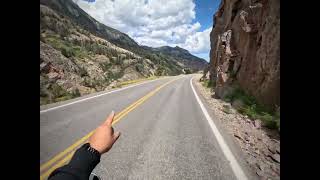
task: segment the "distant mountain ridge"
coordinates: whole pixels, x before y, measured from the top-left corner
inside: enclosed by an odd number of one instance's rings
[[[80,26],[87,30],[91,33],[99,37],[103,38],[116,45],[120,47],[136,53],[140,55],[145,54],[149,54],[150,49],[154,53],[161,52],[166,55],[171,57],[177,58],[179,62],[185,65],[185,67],[189,68],[195,71],[204,69],[208,63],[203,59],[197,57],[191,54],[186,50],[182,48],[178,47],[171,48],[173,47],[166,46],[155,48],[144,46],[140,46],[131,38],[126,34],[105,25],[99,22],[93,18],[80,8],[77,4],[70,0],[40,0],[40,4],[45,5],[62,14],[72,19],[72,21],[76,23]],[[189,62],[186,60],[195,61],[193,62]],[[182,55],[184,57],[179,57],[178,55]]]
[[[192,67],[197,70],[202,70],[205,68],[204,64],[208,64],[206,63],[208,62],[203,59],[195,56],[190,53],[189,52],[189,51],[178,46],[174,47],[166,46],[161,46],[163,47],[155,48],[154,47],[154,51],[158,51],[159,52],[175,58],[178,61],[183,64],[184,64],[189,67]]]

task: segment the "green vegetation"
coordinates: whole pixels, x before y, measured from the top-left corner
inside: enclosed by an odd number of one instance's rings
[[[109,47],[105,42],[99,41],[89,40],[85,40],[81,41],[76,39],[70,40],[59,35],[53,34],[47,34],[43,33],[41,36],[41,41],[51,45],[54,48],[60,51],[66,57],[70,59],[74,58],[79,59],[85,58],[89,58],[93,55],[99,54],[104,55],[110,59],[110,64],[106,63],[100,63],[101,67],[104,71],[108,71],[110,67],[115,64],[125,68],[123,63],[125,59],[133,59],[136,57],[132,54],[128,53],[120,53],[116,50]],[[176,75],[182,73],[181,68],[173,59],[162,54],[157,53],[145,52],[138,52],[143,55],[141,56],[148,59],[153,63],[148,63],[152,68],[156,68],[156,75],[160,76],[165,75]],[[143,72],[144,68],[142,63],[143,63],[141,58],[141,62],[137,63],[134,67],[139,72]],[[186,69],[186,74],[192,73],[190,69]],[[83,70],[82,76],[87,75]]]
[[[78,89],[76,89],[72,92],[69,92],[65,90],[60,86],[57,84],[51,84],[48,89],[49,90],[44,91],[43,89],[40,89],[40,105],[42,105],[57,102],[66,100],[75,98],[80,96],[80,93]]]
[[[274,129],[279,128],[280,124],[280,111],[278,112],[273,112],[268,109],[264,106],[258,103],[254,97],[249,95],[246,93],[241,89],[237,87],[234,91],[225,97],[224,100],[228,101],[229,102],[234,102],[235,100],[239,100],[243,102],[244,104],[245,105],[238,110],[241,114],[247,115],[249,118],[254,119],[259,119],[264,123],[267,128]]]
[[[81,67],[79,67],[79,74],[81,77],[88,76],[88,73],[85,68]]]
[[[156,76],[160,76],[165,75],[165,68],[163,66],[159,66],[156,70],[155,74]]]
[[[100,63],[100,66],[104,72],[109,70],[109,69],[112,65],[113,64],[106,62],[102,62],[104,63]]]
[[[110,83],[109,81],[111,80],[107,79],[103,80],[94,78],[85,77],[82,85],[90,88],[94,88],[97,92],[98,91],[105,85],[103,84],[108,84]]]
[[[76,86],[81,85],[97,91],[103,90],[116,80],[123,77],[125,69],[129,68],[135,70],[145,77],[149,76],[154,71],[156,76],[171,75],[177,75],[183,73],[181,64],[178,58],[158,51],[153,48],[139,46],[127,36],[120,33],[116,30],[97,26],[98,33],[93,33],[87,25],[87,21],[85,24],[79,24],[72,21],[75,19],[67,17],[70,15],[62,15],[59,13],[54,13],[54,9],[48,9],[44,7],[40,7],[40,41],[52,47],[68,59],[59,56],[50,48],[45,47],[43,51],[49,52],[43,54],[55,63],[49,64],[44,64],[45,68],[40,76],[42,78],[40,84],[40,103],[41,105],[69,99],[80,96],[80,91],[77,89],[71,92],[65,87],[57,83],[57,78],[53,78],[49,79],[47,75],[49,73],[48,68],[52,68],[58,70],[63,76],[63,81],[67,83],[71,83]],[[155,78],[155,77],[144,78],[126,82],[118,83],[121,86]],[[117,47],[123,48],[132,52],[120,50]],[[191,73],[191,70],[186,70],[187,73]],[[88,92],[85,88],[83,94]],[[128,71],[129,76],[132,72]],[[100,38],[95,35],[99,34]],[[116,40],[112,40],[116,36]],[[103,37],[108,40],[101,39]],[[52,59],[49,55],[53,55]],[[66,66],[63,68],[59,67]]]
[[[136,64],[135,67],[137,71],[141,73],[141,71],[142,73],[144,68],[143,64]]]
[[[141,55],[145,58],[148,59],[158,66],[158,67],[156,70],[156,75],[160,76],[163,75],[175,75],[180,74],[182,73],[181,68],[171,57],[171,59],[168,57],[160,53],[145,53]],[[141,54],[141,52],[138,53]]]
[[[203,86],[207,88],[211,88],[214,87],[215,84],[209,79],[204,79],[202,83]]]
[[[106,77],[105,76],[106,80],[106,81],[115,80],[121,78],[124,74],[124,70],[122,69],[118,72],[114,72],[108,71]]]
[[[188,69],[184,69],[186,75],[187,74],[191,74],[192,73],[191,69],[187,68]]]
[[[56,49],[61,51],[61,52],[66,58],[75,57],[80,58],[89,57],[89,55],[96,55],[94,54],[104,55],[109,58],[116,57],[117,57],[117,61],[114,62],[120,64],[121,64],[125,58],[126,56],[132,58],[133,58],[133,55],[127,54],[123,55],[119,54],[116,50],[108,47],[104,45],[105,43],[100,44],[94,41],[83,41],[73,40],[71,41],[65,40],[58,35],[48,35],[50,36],[46,37],[41,36],[42,41],[47,43],[49,44]]]
[[[52,47],[58,50],[60,50],[63,55],[68,58],[73,57],[77,57],[81,58],[83,57],[87,57],[88,53],[86,49],[81,47],[77,45],[75,45],[68,41],[63,40],[56,36],[52,36],[45,38],[46,43],[50,44]]]

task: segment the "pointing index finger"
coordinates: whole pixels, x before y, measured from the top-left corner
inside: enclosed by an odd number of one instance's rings
[[[112,111],[104,123],[104,125],[110,125],[111,126],[115,115],[114,111]]]

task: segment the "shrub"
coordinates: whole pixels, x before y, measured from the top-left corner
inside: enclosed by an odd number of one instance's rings
[[[64,56],[68,58],[74,56],[74,51],[73,53],[72,49],[64,47],[61,49],[61,52]]]
[[[62,101],[74,98],[75,97],[81,93],[79,92],[71,93],[70,93],[57,84],[51,84],[49,88],[50,95],[47,97],[40,97],[40,103],[42,104],[46,104],[56,102]],[[76,93],[80,93],[78,94]]]
[[[78,88],[76,88],[72,93],[72,97],[75,98],[76,97],[80,97],[81,96],[80,92]]]
[[[144,68],[143,64],[137,64],[136,63],[135,68],[138,72],[142,72]]]
[[[165,70],[163,66],[159,66],[156,70],[155,75],[158,76],[162,76],[163,75]]]
[[[225,98],[230,99],[232,101],[236,100],[234,99],[239,99],[243,101],[245,104],[250,106],[256,104],[256,101],[254,97],[252,96],[247,95],[243,90],[237,87],[234,90],[234,91],[227,95],[226,96]]]
[[[214,87],[215,84],[209,79],[204,79],[202,83],[203,86],[208,88],[213,87]]]
[[[60,97],[68,93],[61,87],[57,84],[52,84],[50,88],[51,90],[52,95],[55,97]]]
[[[191,72],[192,74],[191,69],[184,69],[186,75],[187,74],[191,74]],[[172,66],[172,65],[171,64],[171,66]]]
[[[275,117],[270,114],[266,113],[262,113],[264,114],[260,116],[259,119],[260,119],[265,123],[266,127],[270,128],[271,129],[276,129],[278,125],[277,124],[277,120],[276,122]]]
[[[88,73],[85,68],[81,67],[79,67],[79,73],[80,77],[88,76]]]
[[[261,119],[265,126],[271,129],[275,129],[279,127],[280,125],[279,120],[280,122],[280,111],[279,113],[273,112],[268,109],[264,106],[258,103],[254,97],[247,94],[242,90],[240,88],[236,88],[235,90],[226,96],[224,100],[230,101],[232,102],[236,100],[240,100],[244,103],[244,107],[243,107],[237,110],[242,114],[247,115],[249,118],[254,119]]]
[[[100,66],[104,72],[109,70],[112,65],[111,63],[103,62],[102,63],[101,61]],[[110,61],[111,61],[111,60],[110,59]]]

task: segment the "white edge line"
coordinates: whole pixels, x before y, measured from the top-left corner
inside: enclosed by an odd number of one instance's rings
[[[161,78],[157,79],[145,82],[142,83],[129,86],[119,89],[118,89],[104,93],[97,95],[82,99],[72,102],[58,106],[50,108],[40,111],[40,114],[43,113],[54,110],[60,108],[74,104],[85,101],[91,99],[95,98],[109,94],[116,92],[117,92],[130,88],[141,85],[155,81],[163,79],[164,78]]]
[[[194,77],[193,76],[190,80],[190,84],[197,101],[199,104],[203,113],[207,120],[217,140],[217,141],[221,148],[226,158],[230,163],[230,165],[237,179],[242,180],[246,180],[248,179],[234,156],[223,138],[218,129],[209,115],[207,111],[196,92],[193,86],[192,81]]]

